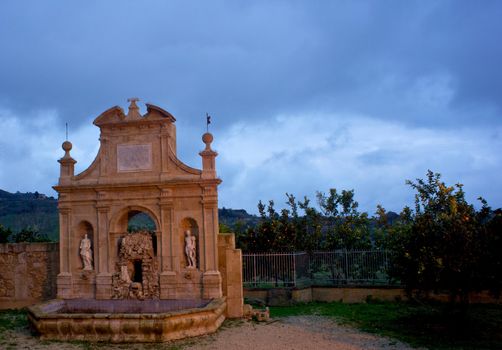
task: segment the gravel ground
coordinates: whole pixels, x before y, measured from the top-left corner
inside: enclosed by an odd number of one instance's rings
[[[318,316],[298,316],[280,319],[267,323],[242,322],[239,326],[226,328],[213,335],[200,338],[200,342],[189,348],[192,349],[255,349],[318,349],[345,350],[366,349],[370,350],[391,349],[400,349],[407,350],[412,348],[403,343],[390,339],[362,332],[350,327],[340,325],[330,319]]]
[[[400,349],[407,350],[412,348],[403,343],[390,339],[362,332],[347,326],[340,325],[330,319],[318,316],[297,316],[285,318],[276,319],[266,323],[256,323],[248,321],[228,321],[214,334],[170,343],[152,344],[103,344],[48,342],[42,342],[30,335],[27,329],[20,329],[4,332],[0,338],[0,349],[28,349],[32,350],[47,349],[59,349],[63,350],[84,349],[191,349],[199,350],[208,349],[254,349],[328,349],[333,350],[378,349]]]

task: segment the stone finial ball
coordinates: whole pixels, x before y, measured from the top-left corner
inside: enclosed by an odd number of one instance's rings
[[[69,152],[72,148],[72,143],[68,141],[65,141],[64,143],[63,141],[62,148],[65,152]]]
[[[206,144],[210,144],[213,140],[213,135],[210,133],[205,133],[202,137],[202,141]]]

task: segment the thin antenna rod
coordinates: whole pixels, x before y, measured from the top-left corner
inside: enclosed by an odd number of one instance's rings
[[[68,124],[66,121],[65,125],[66,129],[66,141],[68,141]]]

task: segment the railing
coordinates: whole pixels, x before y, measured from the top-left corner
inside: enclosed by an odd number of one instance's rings
[[[243,282],[245,287],[258,288],[285,287],[299,287],[311,285],[397,285],[388,277],[389,259],[389,252],[384,250],[365,250],[353,251],[340,250],[325,252],[314,252],[310,254],[305,252],[283,253],[243,253]]]

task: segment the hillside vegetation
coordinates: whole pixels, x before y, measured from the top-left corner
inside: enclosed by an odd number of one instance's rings
[[[0,190],[0,224],[6,228],[11,230],[14,234],[24,230],[28,229],[42,233],[52,240],[57,240],[59,234],[57,204],[56,198],[46,196],[37,192],[31,193],[10,193],[6,191]]]
[[[5,229],[10,230],[13,236],[23,230],[34,231],[47,236],[51,241],[57,241],[59,236],[59,228],[57,204],[57,199],[36,192],[20,193],[11,193],[0,189],[0,224]],[[245,210],[241,209],[234,210],[234,209],[223,208],[219,210],[219,217],[220,223],[226,227],[248,227],[256,224],[259,220],[257,216],[248,214]],[[143,225],[143,222],[139,216],[139,223]]]

